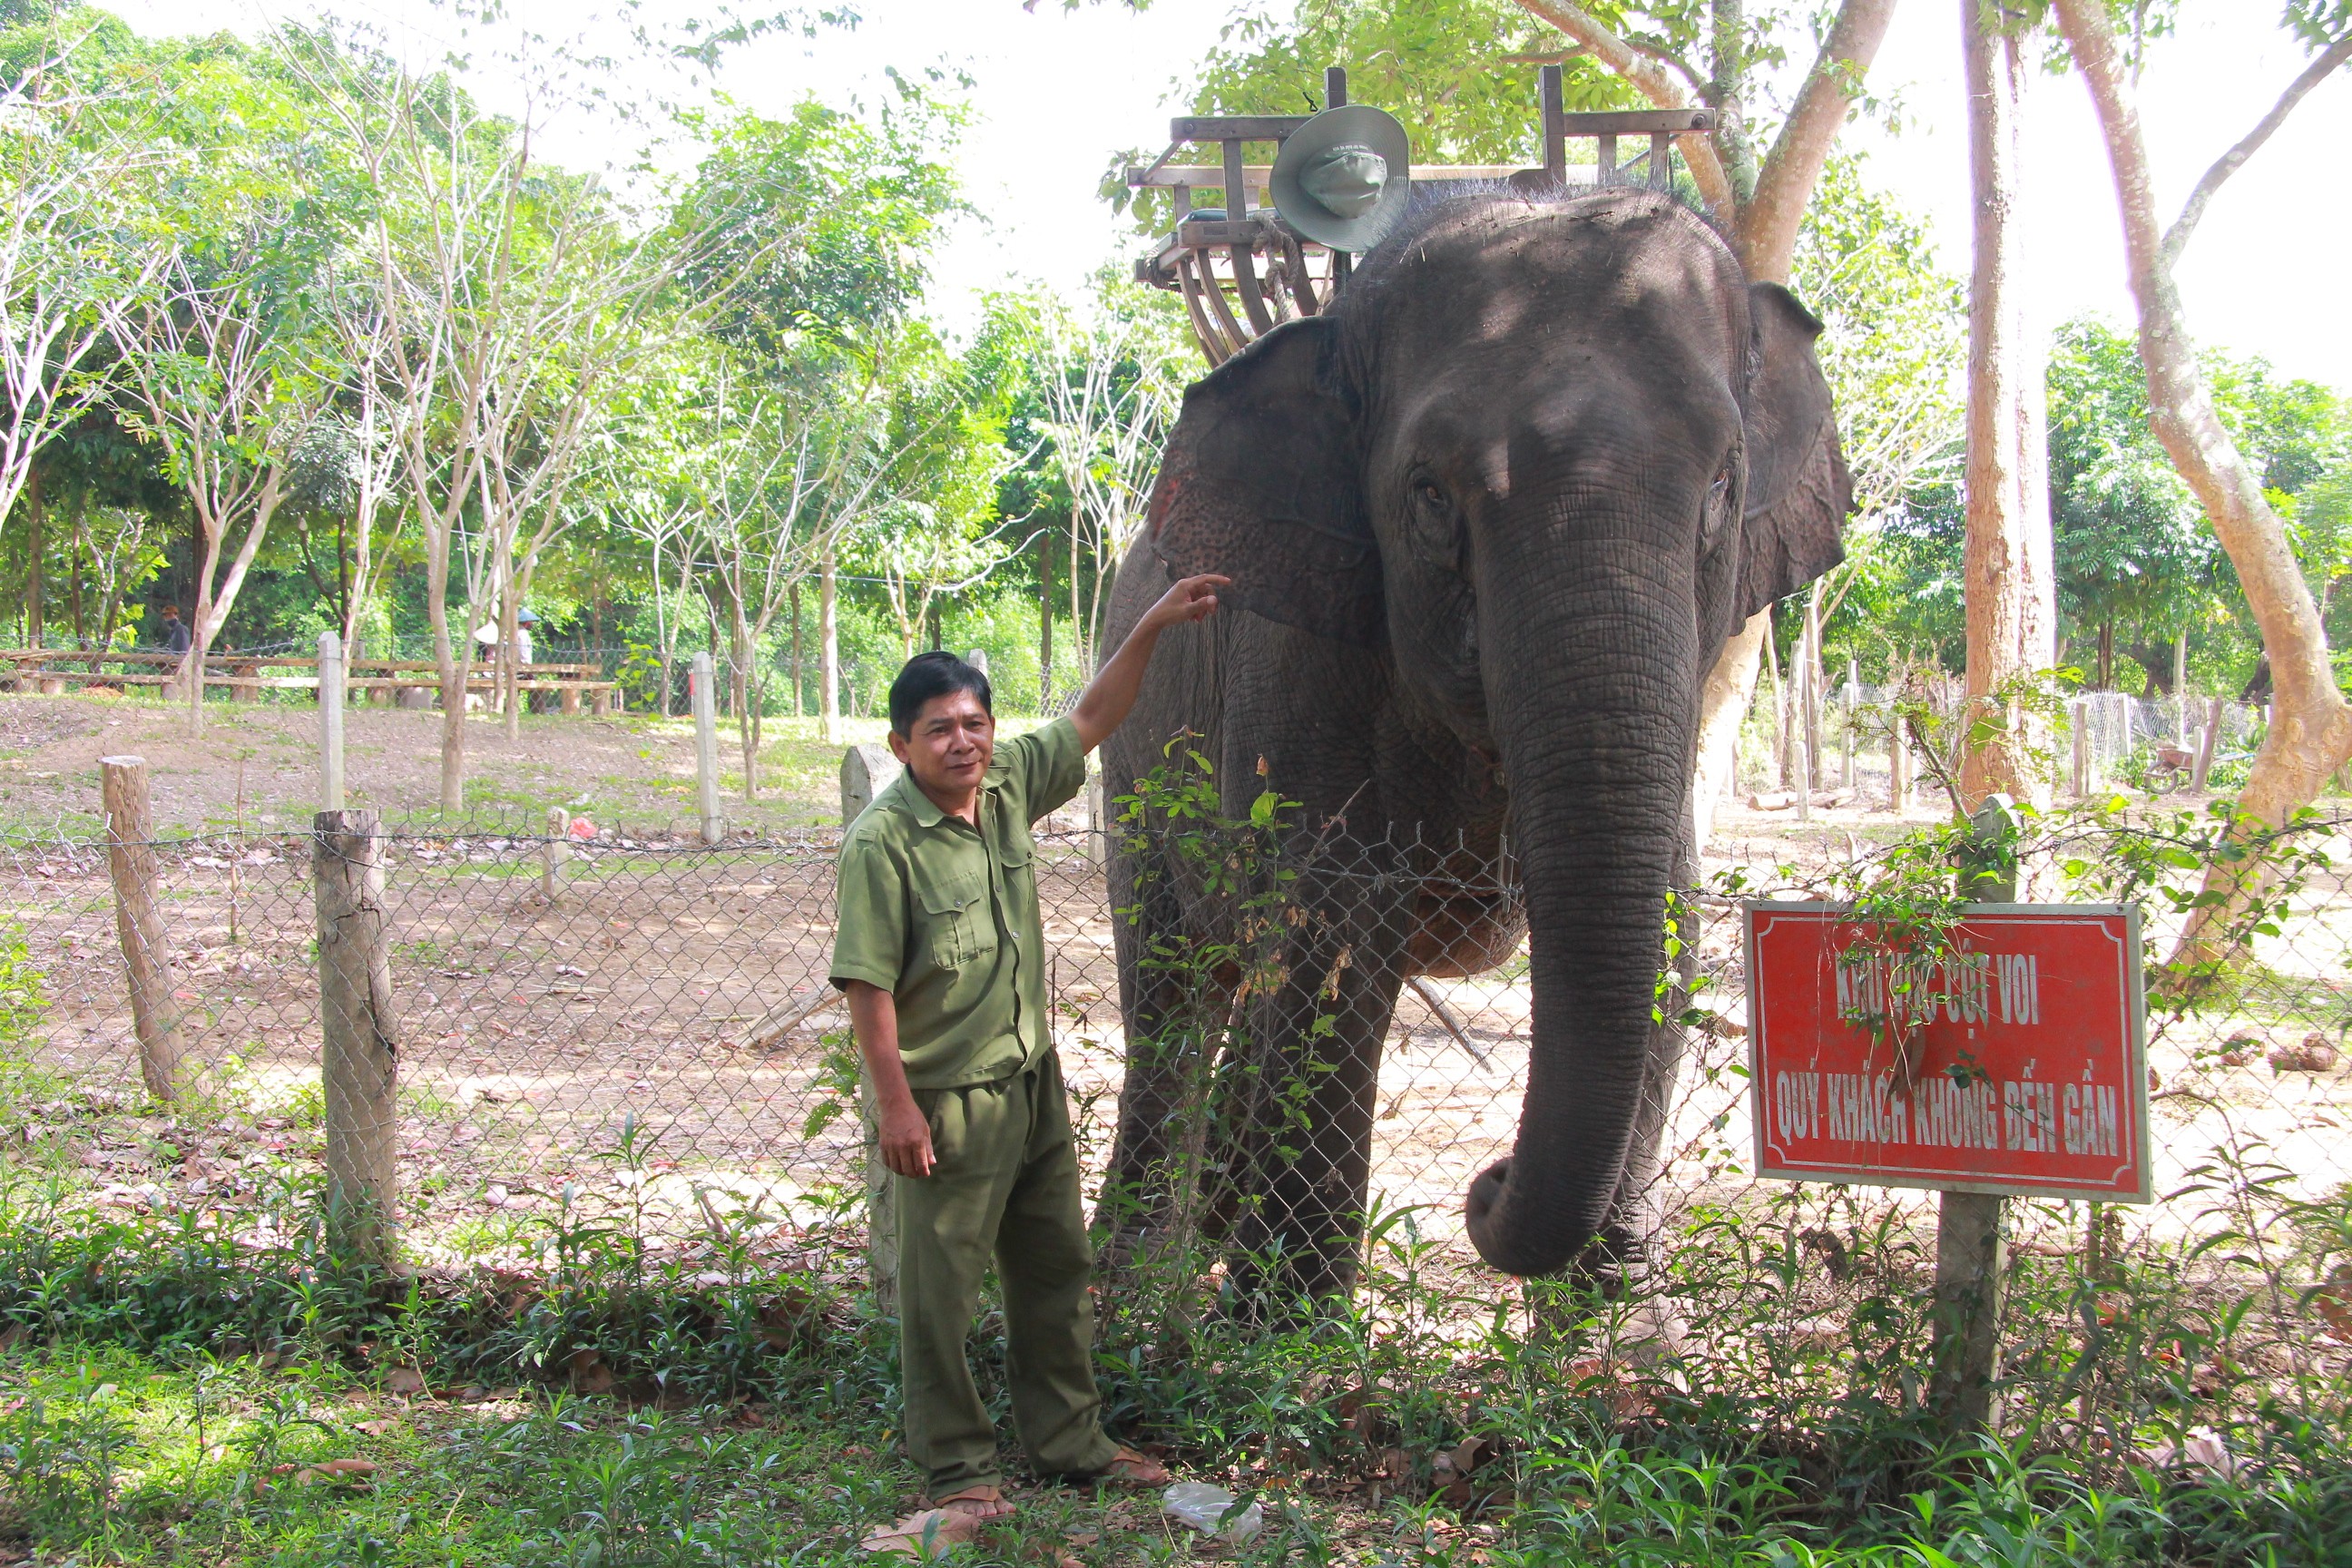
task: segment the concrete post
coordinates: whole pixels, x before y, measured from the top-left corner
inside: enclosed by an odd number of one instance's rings
[[[689,679],[690,706],[695,727],[700,830],[705,844],[717,844],[725,836],[726,826],[720,813],[718,748],[715,717],[714,665],[709,652],[697,652],[692,662]]]
[[[2072,795],[2079,800],[2092,794],[2090,736],[2088,731],[2089,704],[2086,700],[2077,699],[2068,703],[2071,734],[2072,768]]]
[[[903,771],[903,766],[885,745],[861,744],[845,749],[840,768],[839,798],[842,825],[847,827]]]
[[[320,810],[341,811],[345,805],[344,758],[344,716],[346,688],[346,668],[339,634],[330,631],[320,634],[318,652],[318,697],[320,719]]]

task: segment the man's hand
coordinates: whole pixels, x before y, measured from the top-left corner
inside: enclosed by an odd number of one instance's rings
[[[1230,578],[1215,574],[1202,574],[1177,581],[1139,620],[1113,657],[1103,665],[1069,716],[1085,751],[1092,751],[1123,722],[1135,702],[1145,672],[1160,634],[1171,626],[1203,620],[1218,608],[1217,589],[1230,584]]]
[[[908,1086],[898,1050],[896,1006],[892,994],[866,982],[851,980],[844,985],[855,1034],[874,1099],[883,1160],[889,1171],[913,1178],[929,1177],[936,1163],[927,1121]]]
[[[912,1178],[928,1178],[936,1163],[927,1120],[910,1096],[898,1103],[881,1108],[879,1135],[883,1162],[891,1172]]]
[[[1230,585],[1231,579],[1218,574],[1202,574],[1180,580],[1140,618],[1135,630],[1138,634],[1148,631],[1153,635],[1176,625],[1201,621],[1214,612],[1218,605],[1217,589]]]

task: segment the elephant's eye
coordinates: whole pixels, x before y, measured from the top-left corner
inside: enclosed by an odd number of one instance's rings
[[[1458,574],[1463,568],[1463,547],[1458,519],[1449,493],[1437,480],[1426,475],[1416,475],[1410,482],[1410,531],[1415,551],[1429,563]]]
[[[1730,521],[1739,474],[1740,453],[1736,446],[1727,456],[1710,485],[1701,522],[1701,548],[1703,552],[1709,552],[1728,535],[1727,524]]]

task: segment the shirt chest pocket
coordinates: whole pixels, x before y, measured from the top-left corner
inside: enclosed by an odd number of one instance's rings
[[[923,915],[926,939],[931,962],[940,968],[958,969],[971,964],[996,949],[997,937],[984,875],[975,870],[946,876],[917,890]]]

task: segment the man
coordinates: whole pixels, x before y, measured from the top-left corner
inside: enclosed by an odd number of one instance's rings
[[[192,639],[190,628],[182,619],[176,605],[167,603],[162,609],[162,627],[164,651],[175,654],[185,654],[191,647]]]
[[[1153,1486],[1167,1472],[1103,1433],[1092,1366],[1091,1254],[1082,1217],[1078,1170],[1045,994],[1044,938],[1032,861],[1031,825],[1082,788],[1085,758],[1127,718],[1160,633],[1213,613],[1223,577],[1179,581],[1141,619],[1067,716],[997,747],[987,677],[950,653],[927,653],[908,662],[890,689],[890,747],[906,767],[849,828],[840,855],[838,928],[830,977],[845,992],[897,1197],[905,1441],[934,1508],[867,1543],[920,1552],[923,1531],[968,1535],[979,1521],[1005,1514],[995,1432],[973,1384],[964,1350],[992,1251],[1003,1288],[1011,1401],[1017,1432],[1038,1473]]]

